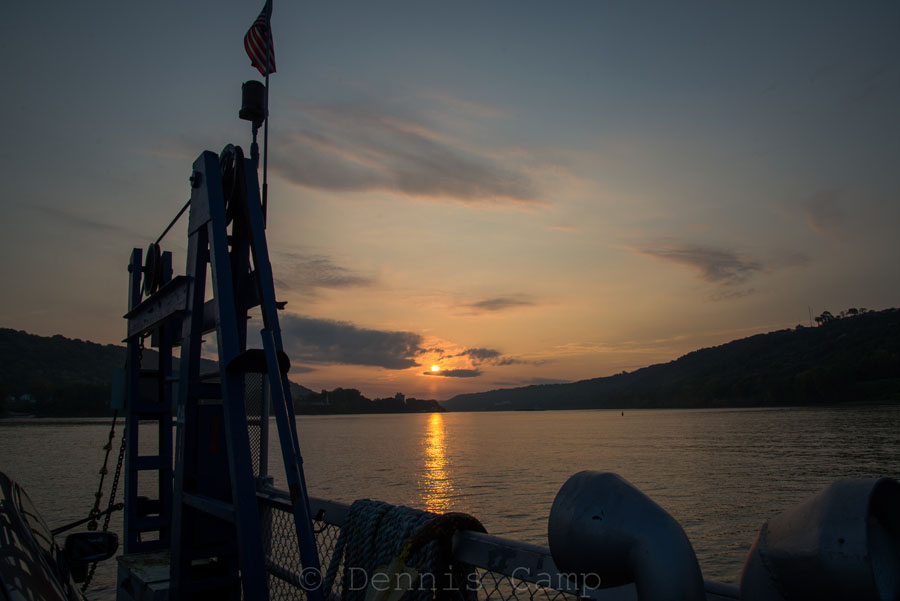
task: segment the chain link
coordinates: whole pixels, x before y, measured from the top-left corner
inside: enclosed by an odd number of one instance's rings
[[[112,515],[123,466],[126,449],[126,436],[124,431],[121,438],[119,453],[108,499],[107,512],[104,519],[102,530],[108,530]],[[103,482],[108,471],[107,465],[114,435],[118,411],[115,410],[113,420],[107,444],[103,447],[106,453],[103,465],[100,471],[101,476],[98,491],[95,495],[95,503],[90,515],[95,517],[88,524],[88,529],[96,530],[98,525],[96,517],[99,517],[100,512],[99,508],[102,495]],[[81,589],[82,594],[86,591],[92,581],[98,562],[93,562],[90,567]],[[144,338],[140,337],[137,369],[140,370],[143,362]]]
[[[92,518],[87,525],[88,530],[96,530],[98,525],[97,520],[100,514],[100,506],[103,493],[103,486],[105,478],[108,472],[108,461],[110,454],[114,437],[118,414],[118,410],[115,409],[107,442],[104,446],[105,454],[103,464],[99,472],[100,478],[93,506],[89,513],[88,517]]]
[[[110,490],[108,509],[111,509],[105,514],[102,530],[104,531],[108,530],[112,515],[112,506],[114,505],[121,474],[126,448],[126,437],[123,432],[116,468]],[[81,589],[82,594],[86,591],[91,582],[98,564],[95,562],[91,564]],[[91,530],[96,530],[96,519],[91,522],[94,526]]]

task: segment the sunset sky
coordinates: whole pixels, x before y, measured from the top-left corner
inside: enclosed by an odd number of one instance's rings
[[[809,321],[824,310],[900,305],[900,6],[898,2],[582,2],[514,1],[304,2],[275,0],[273,20],[277,69],[271,81],[269,242],[280,300],[289,301],[281,322],[296,381],[315,390],[354,386],[372,398],[396,393],[443,400],[461,392],[604,376],[676,358],[691,350]],[[249,124],[238,119],[241,82],[259,77],[244,51],[242,37],[262,7],[262,1],[61,2],[6,2],[0,10],[2,161],[0,208],[0,326],[116,344],[124,337],[128,255],[133,247],[148,247],[188,198],[190,165],[201,151],[250,142]],[[184,271],[186,219],[162,243]]]

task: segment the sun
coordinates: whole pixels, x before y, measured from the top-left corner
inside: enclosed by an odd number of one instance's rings
[[[431,372],[436,372],[440,371],[440,367],[437,365],[432,365],[431,368]]]

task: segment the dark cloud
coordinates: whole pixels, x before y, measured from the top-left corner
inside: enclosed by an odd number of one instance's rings
[[[479,365],[483,363],[500,366],[526,363],[523,361],[509,357],[505,357],[498,351],[494,349],[482,348],[470,348],[453,356],[456,357],[468,357],[475,365]]]
[[[633,249],[637,252],[663,260],[689,266],[699,271],[701,278],[709,282],[728,286],[741,284],[753,275],[763,269],[763,265],[757,260],[751,257],[743,256],[731,250],[689,245],[666,245],[664,246],[650,246]]]
[[[519,364],[525,364],[538,365],[543,362],[537,361],[526,361],[509,357],[503,357],[493,361],[493,364],[499,366],[503,366]]]
[[[279,135],[280,142],[270,161],[271,166],[289,180],[300,185],[331,190],[386,190],[415,196],[452,198],[464,202],[478,202],[502,200],[518,202],[532,202],[536,200],[535,186],[529,178],[516,168],[501,164],[490,157],[465,149],[422,125],[390,114],[355,108],[315,108],[305,112],[306,120],[301,129]]]
[[[280,317],[285,348],[291,358],[298,362],[318,364],[343,364],[376,366],[388,369],[404,369],[417,366],[416,356],[423,352],[421,335],[410,332],[384,331],[360,328],[351,323],[324,319],[318,319],[287,314]]]
[[[492,312],[496,312],[518,307],[529,306],[535,305],[535,302],[525,297],[513,296],[501,296],[481,300],[466,304],[463,306],[479,311]]]
[[[846,221],[846,213],[842,206],[842,195],[836,190],[826,190],[814,194],[804,203],[803,208],[808,225],[814,230],[821,233],[839,233]]]
[[[482,371],[478,369],[447,369],[434,372],[435,371],[429,371],[423,372],[424,375],[433,376],[465,378],[477,377],[482,375]]]
[[[279,255],[277,272],[283,276],[277,283],[278,288],[313,291],[320,288],[333,288],[364,287],[372,284],[374,279],[354,272],[336,264],[328,256],[313,254],[285,253]]]
[[[476,361],[485,361],[498,359],[502,354],[498,351],[493,349],[481,348],[470,348],[462,352],[457,356],[467,356]]]

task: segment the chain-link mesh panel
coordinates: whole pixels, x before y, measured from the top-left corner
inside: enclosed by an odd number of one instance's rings
[[[340,532],[340,527],[336,525],[320,521],[313,521],[314,529],[318,552],[323,572],[327,569],[332,559]],[[343,580],[343,571],[342,569],[337,572],[332,591],[341,591]]]
[[[244,396],[251,455],[254,476],[260,476],[260,451],[262,434],[261,429],[267,425],[262,423],[263,407],[265,395],[264,380],[265,374],[249,372],[244,375]]]
[[[262,513],[263,546],[266,557],[266,566],[269,573],[269,585],[270,599],[274,601],[296,599],[305,597],[300,586],[301,567],[298,545],[293,516],[289,507],[266,505]]]
[[[266,565],[269,572],[269,586],[271,601],[305,599],[305,594],[300,586],[302,569],[293,514],[289,505],[271,505],[267,503],[261,506],[263,521],[263,544],[266,555]],[[339,526],[315,519],[313,523],[321,570],[326,568],[331,560],[340,531]],[[341,578],[339,573],[334,590],[340,590]]]
[[[543,585],[525,581],[520,579],[474,566],[469,566],[475,569],[474,573],[467,582],[461,583],[459,587],[475,593],[479,601],[578,601],[579,596],[573,593],[563,591]],[[548,582],[553,580],[548,577]]]
[[[272,601],[305,600],[306,596],[301,587],[301,566],[293,516],[290,505],[286,501],[262,500],[260,505],[263,522],[263,541],[269,578],[270,597]],[[494,601],[579,601],[579,596],[567,586],[561,585],[562,590],[553,587],[553,578],[549,575],[543,580],[532,582],[486,569],[481,566],[462,563],[457,565],[457,572],[466,575],[453,583],[457,594],[450,596],[463,600]],[[314,519],[313,524],[321,569],[326,570],[332,559],[340,532],[340,526],[323,520]],[[342,588],[343,565],[337,574],[332,590],[333,599],[339,599]]]

